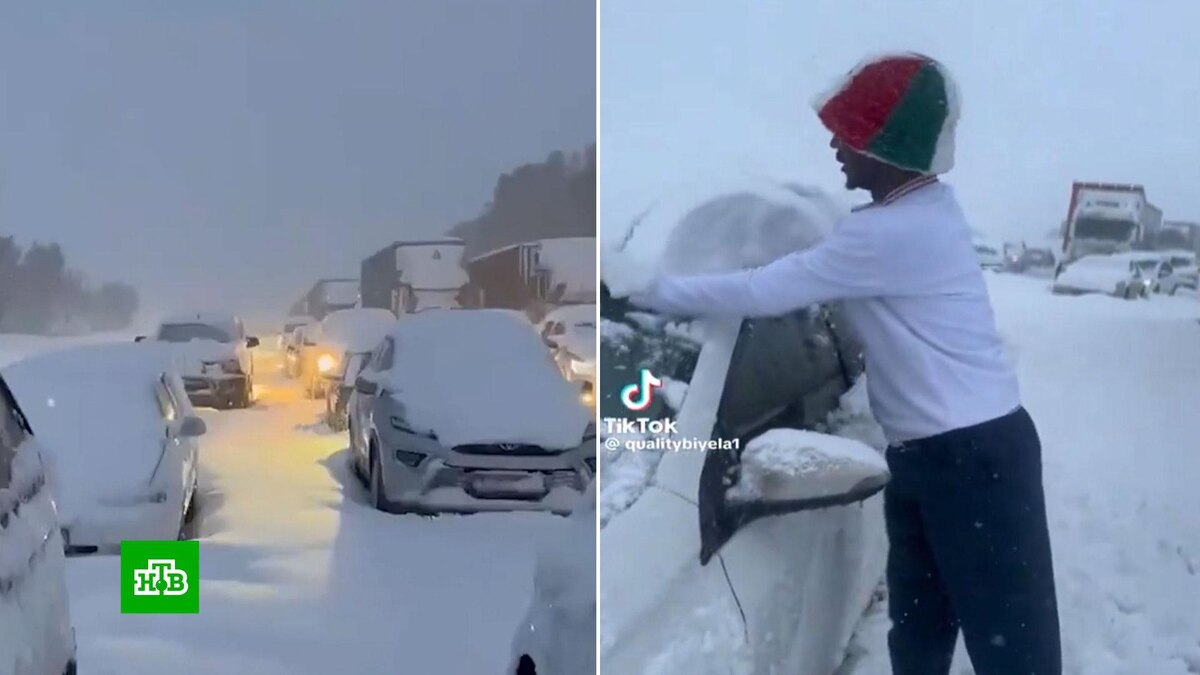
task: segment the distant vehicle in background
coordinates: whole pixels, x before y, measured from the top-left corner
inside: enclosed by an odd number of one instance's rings
[[[280,350],[285,350],[296,329],[315,322],[316,320],[311,317],[292,317],[285,322],[279,336],[278,346]]]
[[[1174,295],[1181,289],[1189,289],[1195,291],[1200,287],[1200,271],[1197,264],[1197,255],[1193,252],[1182,250],[1170,250],[1161,252],[1164,267],[1160,271],[1158,291],[1170,295]]]
[[[1052,272],[1056,265],[1056,257],[1051,250],[1043,248],[1025,248],[1019,255],[1013,267],[1014,271],[1021,272]]]
[[[301,376],[303,364],[303,349],[307,332],[313,328],[316,324],[307,324],[294,329],[290,335],[284,340],[283,355],[284,362],[283,366],[285,376],[295,379]]]
[[[1053,293],[1063,295],[1104,294],[1127,299],[1149,297],[1157,280],[1153,275],[1160,261],[1133,256],[1127,253],[1108,255],[1088,255],[1066,265],[1055,279],[1052,289]]]
[[[76,675],[76,644],[70,616],[66,579],[66,563],[56,504],[52,489],[54,483],[51,457],[35,436],[27,419],[4,379],[0,377],[0,537],[0,674]]]
[[[1148,248],[1162,228],[1163,212],[1149,201],[1143,185],[1075,182],[1072,189],[1063,241],[1064,261],[1068,263],[1088,255],[1101,255],[1128,252],[1141,248]]]
[[[170,318],[163,321],[154,335],[154,341],[176,344],[176,354],[181,357],[180,368],[187,393],[193,404],[221,408],[248,408],[253,402],[254,357],[251,350],[260,344],[258,338],[247,336],[242,320],[234,315],[195,313]],[[139,336],[137,342],[146,340],[145,336]]]
[[[4,375],[40,442],[54,454],[59,521],[68,551],[86,553],[116,549],[122,540],[177,540],[192,517],[198,472],[198,437],[206,433],[206,423],[195,414],[176,368],[179,357],[169,345],[145,343],[88,345],[34,357],[6,367]]]
[[[1006,262],[1002,247],[994,243],[983,241],[975,241],[974,247],[981,268],[996,271],[1004,270],[1006,266]]]
[[[564,377],[570,381],[579,384],[588,405],[594,404],[594,396],[596,376],[597,306],[593,304],[581,304],[561,307],[550,311],[541,322],[539,331],[547,345],[551,350]]]
[[[360,308],[335,312],[327,316],[312,333],[310,355],[305,359],[308,364],[316,364],[310,370],[317,381],[306,386],[313,396],[324,396],[326,403],[326,420],[330,427],[340,431],[346,429],[346,407],[356,379],[370,354],[380,343],[397,322],[397,318],[388,309]]]

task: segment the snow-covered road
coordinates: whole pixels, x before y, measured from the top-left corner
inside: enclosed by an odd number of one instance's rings
[[[561,521],[553,516],[509,514],[430,518],[387,515],[373,510],[365,504],[365,492],[346,467],[345,436],[324,432],[315,424],[321,404],[301,399],[288,381],[274,376],[263,383],[259,405],[249,411],[202,411],[210,430],[202,439],[201,606],[200,615],[124,615],[120,614],[117,556],[76,557],[68,565],[71,611],[79,642],[81,671],[101,675],[253,673],[259,675],[426,673],[430,674],[503,673],[514,629],[531,596],[534,544]]]
[[[1195,298],[1155,297],[1148,301],[1127,302],[1105,297],[1066,298],[1049,295],[1045,281],[1007,275],[989,277],[999,327],[1017,363],[1025,402],[1042,433],[1045,481],[1064,641],[1064,671],[1070,675],[1194,675],[1200,672],[1200,425],[1200,305]],[[863,625],[856,648],[869,652],[853,671],[857,675],[883,675],[891,671],[887,664],[885,607],[880,607]],[[954,675],[972,674],[960,644]]]

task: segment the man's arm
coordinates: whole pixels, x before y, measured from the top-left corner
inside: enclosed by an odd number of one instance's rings
[[[882,261],[876,252],[877,243],[866,223],[853,216],[815,248],[788,255],[760,268],[736,272],[690,276],[660,276],[645,294],[630,296],[633,303],[658,312],[683,316],[708,316],[753,317],[783,315],[809,305],[838,299],[876,296],[884,291]]]

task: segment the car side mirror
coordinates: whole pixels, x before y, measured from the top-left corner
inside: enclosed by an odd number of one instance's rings
[[[379,385],[376,383],[360,375],[356,380],[355,385],[355,390],[360,393],[365,395],[372,396],[377,395],[379,391]]]
[[[880,492],[891,478],[882,453],[858,441],[814,432],[789,429],[773,429],[750,441],[740,453],[723,451],[711,453],[702,472],[700,496],[701,534],[701,561],[703,565],[744,526],[760,518],[846,505],[862,501]]]
[[[188,416],[183,419],[180,427],[179,436],[187,438],[198,437],[204,435],[207,431],[207,427],[205,421],[201,418],[194,416]]]
[[[143,336],[139,336],[135,337],[134,341],[135,343],[139,343],[147,340],[147,336],[141,335]]]
[[[250,337],[246,339],[246,344],[248,348],[254,348],[259,347],[261,343],[259,337]]]

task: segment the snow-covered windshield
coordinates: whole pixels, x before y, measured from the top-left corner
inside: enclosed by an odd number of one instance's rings
[[[224,330],[208,324],[196,323],[188,323],[184,324],[165,324],[160,327],[157,338],[158,340],[167,342],[182,343],[194,340],[211,340],[223,343],[229,343],[233,341],[232,336]]]

